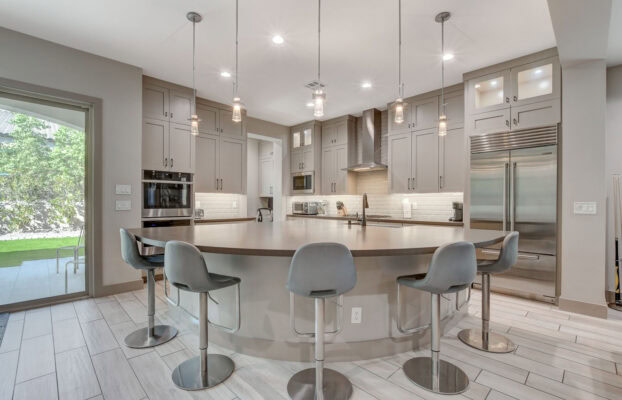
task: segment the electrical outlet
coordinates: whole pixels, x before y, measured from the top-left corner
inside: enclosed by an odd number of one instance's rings
[[[115,209],[117,211],[127,211],[131,210],[131,200],[116,200]]]
[[[573,210],[575,215],[593,215],[597,214],[597,209],[596,202],[574,202],[574,205]]]
[[[351,322],[352,323],[360,324],[362,321],[362,308],[360,307],[352,307]]]
[[[131,195],[131,185],[127,184],[116,184],[115,189],[115,193],[118,195]]]

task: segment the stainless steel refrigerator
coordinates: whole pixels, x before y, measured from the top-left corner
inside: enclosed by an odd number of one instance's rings
[[[554,301],[556,296],[557,268],[557,126],[521,131],[491,134],[471,137],[470,202],[470,228],[477,229],[519,231],[519,255],[517,264],[505,274],[492,275],[491,286],[493,290],[544,300]],[[498,246],[481,250],[479,256],[492,259],[498,257]]]

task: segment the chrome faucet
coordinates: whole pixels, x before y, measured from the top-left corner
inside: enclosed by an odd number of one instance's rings
[[[364,192],[362,199],[362,215],[361,226],[366,226],[366,222],[367,222],[366,218],[366,214],[365,209],[370,207],[369,206],[367,196],[366,192],[365,194]]]

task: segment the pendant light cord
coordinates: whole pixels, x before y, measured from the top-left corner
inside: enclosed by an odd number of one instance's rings
[[[239,86],[238,79],[238,18],[239,20],[238,13],[238,0],[236,0],[236,18],[235,49],[235,80],[234,87],[235,85],[234,97],[238,97],[238,90]]]
[[[192,67],[192,71],[193,99],[193,106],[195,111],[194,114],[196,114],[196,96],[195,75],[195,47],[196,49],[195,42],[195,27],[196,23],[193,19],[192,27],[193,25],[193,46]]]
[[[442,55],[441,53],[442,66],[441,71],[442,69],[442,76],[441,97],[441,103],[443,112],[442,115],[445,115],[445,109],[444,88],[444,69],[445,71],[444,63],[445,59],[444,46],[444,28],[445,18],[443,18],[441,23],[442,31],[441,39],[442,43]]]
[[[317,64],[318,72],[318,83],[321,82],[321,0],[318,0],[318,66]]]
[[[403,86],[401,74],[401,62],[402,56],[401,52],[402,44],[402,27],[401,29],[402,21],[401,15],[402,7],[402,0],[398,0],[398,97],[403,99]]]

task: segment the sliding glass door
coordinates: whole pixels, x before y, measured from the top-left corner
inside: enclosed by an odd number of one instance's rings
[[[61,296],[85,293],[87,268],[85,240],[86,212],[85,190],[87,109],[49,101],[6,93],[0,91],[0,310],[25,302],[30,304]]]

